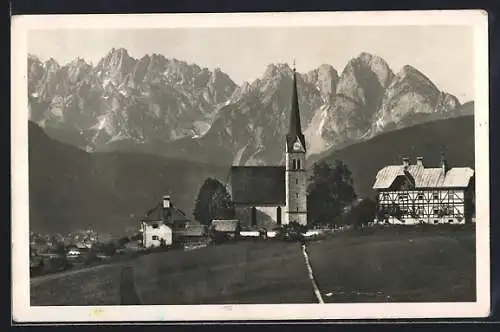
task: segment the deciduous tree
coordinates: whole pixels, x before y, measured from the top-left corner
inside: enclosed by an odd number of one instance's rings
[[[307,202],[308,206],[308,217],[311,223],[315,224],[334,223],[341,214],[344,208],[352,203],[356,198],[356,194],[353,185],[350,169],[340,160],[328,161],[323,160],[313,165],[312,175],[309,179],[308,194]]]

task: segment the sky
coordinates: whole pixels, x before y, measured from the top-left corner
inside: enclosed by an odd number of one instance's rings
[[[63,29],[41,30],[31,30],[28,35],[28,52],[36,55],[42,60],[53,58],[62,65],[79,56],[94,65],[113,48],[126,48],[131,56],[139,58],[146,54],[159,53],[168,58],[174,58],[212,69],[218,67],[227,74],[238,84],[261,77],[269,63],[291,63],[295,60],[297,71],[306,72],[324,64],[331,64],[340,74],[349,60],[364,52],[380,56],[387,62],[393,71],[397,72],[406,64],[412,65],[431,79],[439,89],[455,95],[462,103],[474,99],[474,48],[473,29],[469,26],[353,26],[303,27],[195,28],[144,29],[68,30]]]

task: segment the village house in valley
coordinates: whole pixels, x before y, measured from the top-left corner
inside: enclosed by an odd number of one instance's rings
[[[475,201],[474,188],[474,169],[467,167],[456,167],[450,168],[446,159],[442,156],[440,167],[424,167],[423,157],[418,157],[416,164],[410,164],[409,159],[404,157],[401,165],[390,165],[383,168],[378,172],[373,188],[377,193],[377,199],[379,211],[378,222],[401,223],[407,224],[424,223],[438,224],[445,223],[468,223],[473,221]]]
[[[141,221],[139,232],[141,236],[141,246],[145,248],[164,246],[170,246],[177,240],[185,238],[199,237],[203,236],[206,232],[205,226],[194,220],[188,218],[184,212],[174,206],[169,195],[165,195],[162,200],[161,203],[155,206],[147,212],[146,216]]]
[[[172,230],[168,225],[163,222],[163,220],[144,220],[142,223],[142,227],[140,231],[142,234],[142,243],[143,247],[147,248],[163,246],[168,246],[173,243]]]

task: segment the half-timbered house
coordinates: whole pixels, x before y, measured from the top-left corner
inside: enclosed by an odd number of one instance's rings
[[[440,167],[424,167],[423,157],[418,157],[416,164],[410,164],[409,159],[404,157],[401,165],[390,165],[383,168],[378,172],[373,188],[377,194],[378,211],[376,221],[384,223],[398,223],[405,224],[428,223],[434,224],[449,223],[469,223],[473,220],[475,202],[474,187],[474,169],[467,167],[458,167],[450,168],[443,156]]]

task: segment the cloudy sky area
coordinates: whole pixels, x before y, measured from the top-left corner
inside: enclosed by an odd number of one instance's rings
[[[391,27],[375,26],[346,27],[336,26],[334,27],[268,28],[217,28],[118,30],[44,30],[30,31],[28,38],[28,52],[46,60],[52,57],[62,65],[77,57],[81,57],[94,65],[113,48],[125,47],[131,56],[139,58],[146,54],[159,53],[169,58],[175,58],[210,68],[220,67],[226,73],[238,84],[247,81],[251,82],[262,75],[269,63],[291,63],[295,58],[297,70],[304,73],[326,63],[333,65],[340,74],[349,60],[364,51],[380,56],[386,60],[393,71],[397,72],[406,64],[412,65],[429,77],[440,89],[455,95],[462,102],[474,99],[473,91],[474,73],[473,63],[474,49],[473,31],[471,27],[463,26],[395,26]]]

